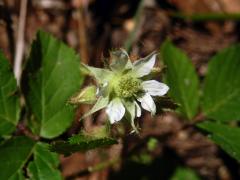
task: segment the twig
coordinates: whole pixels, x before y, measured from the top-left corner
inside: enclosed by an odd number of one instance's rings
[[[232,20],[239,21],[240,19],[240,13],[197,13],[189,14],[178,12],[169,12],[166,14],[172,17],[177,18],[178,18],[186,20],[197,21],[195,22],[202,21],[219,21]]]
[[[100,171],[113,166],[116,164],[121,162],[122,161],[126,161],[131,159],[132,154],[133,155],[135,155],[135,154],[138,150],[146,145],[146,143],[150,137],[154,137],[156,136],[149,135],[141,140],[140,143],[133,147],[128,151],[125,149],[126,150],[124,153],[124,149],[122,155],[124,155],[124,157],[127,157],[127,158],[123,158],[120,156],[114,158],[104,162],[102,162],[93,166],[90,166],[85,169],[84,169],[79,172],[78,172],[66,177],[66,180],[72,180],[78,178],[76,177],[80,177],[88,175],[91,173]],[[127,148],[126,144],[125,144],[124,148],[125,146]],[[124,142],[127,143],[126,141]]]
[[[79,49],[81,60],[83,63],[88,64],[89,59],[88,48],[88,41],[86,31],[86,22],[85,18],[86,14],[86,7],[80,6],[78,6],[76,10],[76,16],[78,24],[78,29],[79,45]]]
[[[24,48],[24,37],[25,25],[27,10],[27,0],[21,0],[20,10],[20,14],[18,27],[17,38],[16,45],[16,49],[14,61],[14,73],[18,84],[19,86],[21,74],[21,69],[23,56]]]
[[[28,137],[32,139],[37,141],[38,139],[39,141],[40,137],[32,133],[25,125],[26,124],[20,123],[17,125],[17,130],[18,128],[19,132]]]
[[[121,160],[121,158],[119,157],[112,159],[108,161],[100,163],[94,166],[91,166],[77,173],[70,176],[66,177],[66,180],[71,180],[77,178],[77,177],[87,175],[94,172],[100,171],[112,166]]]

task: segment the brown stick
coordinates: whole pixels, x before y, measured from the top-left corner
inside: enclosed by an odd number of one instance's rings
[[[25,25],[27,10],[27,0],[21,0],[20,11],[19,21],[18,26],[17,38],[16,45],[16,49],[14,61],[14,72],[18,85],[19,85],[21,74],[22,67],[21,69],[23,56],[24,48],[24,37]]]
[[[120,162],[121,158],[120,157],[116,157],[116,158],[103,162],[93,166],[91,166],[77,173],[70,176],[66,177],[66,180],[69,180],[74,179],[78,177],[84,176],[94,172],[100,171],[112,166],[119,162]]]

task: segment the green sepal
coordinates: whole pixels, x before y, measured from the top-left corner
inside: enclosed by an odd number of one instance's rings
[[[92,108],[90,111],[83,115],[81,119],[79,120],[81,120],[94,113],[97,111],[98,111],[104,108],[108,105],[109,99],[108,95],[107,97],[101,97],[103,96],[99,97],[96,103]]]
[[[112,51],[110,52],[111,60],[112,61],[110,65],[110,68],[114,71],[122,72],[123,71],[127,69],[131,69],[132,68],[132,64],[129,57],[127,52],[123,49],[119,49],[119,50]]]
[[[105,69],[92,67],[82,63],[81,65],[86,68],[89,72],[89,75],[94,77],[96,80],[98,84],[104,84],[104,83],[109,81],[113,76],[113,72],[109,71],[111,70]]]
[[[126,114],[125,118],[126,117],[128,121],[130,121],[132,128],[133,128],[132,133],[134,133],[134,132],[138,134],[139,133],[138,129],[135,124],[134,120],[136,116],[136,107],[134,103],[135,102],[128,101],[124,100],[126,101],[123,101],[123,103],[126,109]]]

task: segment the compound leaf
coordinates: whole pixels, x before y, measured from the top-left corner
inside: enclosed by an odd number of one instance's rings
[[[21,176],[21,171],[23,167],[31,155],[34,149],[36,143],[30,139],[26,137],[15,137],[13,138],[8,140],[2,144],[0,146],[0,155],[1,153],[0,160],[0,179],[6,180],[11,179],[11,180],[16,179],[21,179],[22,175]]]
[[[27,104],[33,115],[30,120],[29,125],[33,132],[45,138],[53,138],[64,132],[71,124],[74,118],[74,114],[73,107],[69,105],[66,105],[67,100],[79,89],[83,79],[80,72],[80,65],[78,57],[73,50],[43,31],[39,31],[37,34],[37,38],[33,43],[31,53],[23,75],[23,90],[26,98]]]
[[[174,100],[178,103],[180,104],[179,110],[189,119],[193,118],[196,114],[198,109],[199,103],[199,80],[193,65],[192,64],[190,60],[186,55],[186,54],[179,49],[174,46],[171,42],[167,40],[162,46],[161,49],[162,59],[163,57],[164,62],[167,66],[166,74],[165,79],[166,77],[166,82],[169,86],[170,87],[169,94],[172,98]]]
[[[205,122],[198,124],[198,127],[205,130],[210,133],[209,138],[222,147],[226,152],[239,161],[240,161],[240,128],[235,127],[231,127],[220,123],[212,122],[208,121],[210,122]]]
[[[203,100],[202,107],[205,114],[210,118],[215,119],[219,121],[223,121],[240,120],[240,113],[239,109],[240,105],[240,70],[239,72],[240,62],[239,53],[240,49],[240,45],[238,44],[225,49],[213,57],[210,62],[208,68],[208,72],[204,84],[203,96]]]
[[[57,154],[49,151],[48,149],[48,145],[43,143],[37,143],[34,150],[33,155],[33,161],[29,163],[27,170],[28,170],[28,174],[30,178],[30,180],[45,179],[57,180],[61,180],[62,179],[60,171],[57,169],[59,165],[59,159]]]
[[[17,90],[16,80],[15,79],[11,67],[10,69],[10,64],[6,58],[4,56],[0,50],[0,136],[3,135],[7,135],[13,132],[14,131],[16,126],[19,119],[20,106],[19,99],[16,94]]]

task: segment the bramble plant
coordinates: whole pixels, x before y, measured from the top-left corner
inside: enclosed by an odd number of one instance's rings
[[[203,82],[203,88],[196,72],[189,58],[181,50],[177,48],[168,40],[163,43],[159,52],[155,52],[141,59],[132,61],[124,49],[115,50],[110,52],[109,63],[103,68],[98,68],[79,63],[80,59],[72,49],[45,32],[39,31],[32,45],[30,54],[22,74],[20,89],[17,85],[9,63],[0,51],[0,137],[0,179],[6,180],[23,179],[32,179],[57,180],[62,179],[60,168],[59,154],[69,155],[75,152],[85,152],[89,150],[100,148],[109,148],[112,144],[122,143],[126,136],[136,136],[141,135],[141,127],[138,123],[138,118],[143,115],[141,108],[151,113],[152,117],[156,114],[160,114],[168,110],[174,111],[175,115],[180,116],[192,125],[210,133],[209,138],[223,149],[232,157],[240,162],[240,129],[236,123],[240,118],[240,72],[238,68],[240,66],[239,55],[240,45],[234,45],[220,52],[211,59],[208,68],[208,72]],[[93,108],[80,118],[81,122],[88,116],[104,108],[107,116],[104,125],[88,133],[82,130],[77,134],[68,138],[66,133],[74,121],[76,107],[81,104],[93,104]],[[139,154],[129,153],[129,159],[147,166],[153,161],[151,154],[161,140],[155,137],[150,137],[145,151]],[[171,179],[188,179],[201,179],[194,171],[188,168],[178,167]],[[121,156],[87,169],[89,173],[103,169],[120,162]],[[95,79],[95,83],[82,88],[83,79],[89,75]],[[162,67],[153,67],[161,63],[157,59],[162,59],[167,71],[161,71]],[[111,130],[111,124],[120,128],[113,132]],[[127,132],[129,123],[133,134]],[[201,122],[194,120],[201,115]],[[159,82],[160,74],[164,82]],[[168,97],[164,96],[168,93]]]

